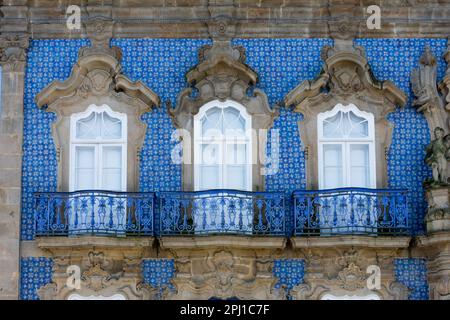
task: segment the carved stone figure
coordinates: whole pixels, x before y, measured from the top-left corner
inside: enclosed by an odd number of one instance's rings
[[[426,148],[426,154],[425,161],[430,167],[431,165],[433,175],[432,180],[426,181],[427,184],[432,185],[444,185],[448,184],[448,165],[450,153],[449,150],[450,139],[449,135],[445,136],[444,130],[440,127],[436,127],[434,131],[435,138]]]

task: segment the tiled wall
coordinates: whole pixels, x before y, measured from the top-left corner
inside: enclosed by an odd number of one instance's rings
[[[52,272],[53,262],[51,259],[43,257],[29,257],[21,259],[20,268],[20,299],[25,300],[40,300],[37,294],[37,290],[41,287],[51,282],[52,276]]]
[[[162,98],[163,108],[144,115],[142,119],[149,125],[141,156],[140,187],[142,191],[181,190],[181,167],[171,163],[171,150],[176,142],[170,140],[173,126],[164,106],[167,100],[175,103],[177,95],[186,85],[184,75],[197,61],[197,49],[210,40],[186,39],[113,39],[113,44],[122,47],[124,73],[134,80],[141,79]],[[391,187],[405,187],[412,190],[413,228],[420,233],[423,229],[423,215],[426,210],[421,181],[431,173],[423,162],[425,144],[430,141],[425,118],[411,107],[410,72],[417,64],[424,46],[428,44],[439,58],[439,78],[441,79],[445,69],[445,63],[441,57],[446,48],[446,39],[360,39],[355,42],[364,46],[376,77],[381,80],[390,79],[410,96],[408,107],[390,114],[390,119],[396,125],[393,136],[393,142],[389,158],[389,179]],[[87,40],[32,40],[29,50],[25,84],[24,119],[22,227],[21,238],[27,241],[34,238],[32,191],[54,191],[56,187],[56,157],[51,134],[51,124],[55,117],[38,109],[34,102],[34,96],[54,79],[64,80],[68,77],[72,66],[76,62],[78,48],[87,44]],[[238,39],[233,42],[246,48],[247,62],[259,75],[260,81],[257,86],[266,91],[271,105],[282,100],[287,93],[303,80],[315,78],[321,69],[320,50],[323,45],[333,43],[328,39]],[[266,176],[266,189],[272,191],[291,191],[305,186],[304,156],[301,150],[297,123],[302,116],[282,108],[279,118],[275,120],[274,129],[280,129],[280,162],[278,174]]]
[[[283,284],[287,290],[291,290],[296,286],[303,283],[304,279],[305,271],[305,263],[303,259],[278,259],[274,260],[273,273],[274,276],[279,279],[275,286],[276,289],[279,289]],[[292,297],[288,296],[289,300]]]
[[[170,281],[171,281],[175,274],[175,268],[173,259],[145,259],[142,263],[142,271],[144,282],[155,288],[160,289],[160,295],[162,294],[164,289],[167,288],[170,290],[174,290],[174,288]]]
[[[413,96],[410,81],[411,70],[417,68],[419,60],[425,46],[429,46],[434,54],[438,59],[438,81],[442,80],[446,67],[443,55],[447,47],[447,39],[359,39],[354,42],[364,47],[366,51],[367,57],[375,77],[380,80],[390,80],[408,95],[408,102],[406,107],[391,114],[388,119],[394,124],[393,138],[388,160],[388,167],[389,183],[391,187],[408,188],[410,192],[413,230],[418,233],[424,233],[423,220],[426,208],[422,183],[424,179],[430,176],[430,169],[424,164],[425,146],[430,140],[429,131],[425,117],[412,107]]]
[[[409,296],[409,300],[429,300],[429,288],[427,280],[427,272],[426,261],[425,259],[411,258],[403,258],[394,260],[395,274],[395,279],[409,288],[411,292]]]

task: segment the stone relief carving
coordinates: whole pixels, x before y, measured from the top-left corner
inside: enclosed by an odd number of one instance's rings
[[[354,46],[352,40],[357,27],[342,20],[328,24],[334,41],[334,46],[324,46],[321,53],[321,57],[323,61],[323,66],[319,76],[313,81],[308,80],[304,81],[286,95],[283,103],[287,106],[295,106],[295,111],[304,114],[303,120],[298,123],[303,147],[307,156],[306,162],[307,176],[307,187],[313,189],[318,188],[317,145],[317,114],[330,110],[339,103],[346,105],[354,103],[360,110],[372,113],[375,119],[376,163],[377,187],[385,187],[387,183],[387,166],[386,155],[390,146],[393,126],[385,117],[390,113],[394,111],[397,106],[404,106],[407,100],[406,95],[389,80],[380,81],[375,78],[366,59],[364,49],[359,46]]]
[[[213,297],[223,299],[232,297],[236,297],[240,299],[277,299],[286,298],[286,292],[285,288],[275,289],[274,287],[277,280],[272,275],[270,266],[273,260],[258,258],[253,255],[248,255],[242,256],[233,251],[222,249],[204,254],[197,255],[193,252],[191,256],[177,259],[175,261],[177,271],[176,276],[172,281],[176,289],[175,291],[168,294],[167,299],[208,299]]]
[[[432,169],[432,179],[425,181],[425,185],[431,186],[448,185],[449,181],[449,177],[450,145],[450,134],[445,135],[444,129],[440,127],[434,127],[434,138],[426,147],[426,152],[425,161]]]
[[[327,294],[338,297],[345,297],[362,298],[375,295],[382,299],[393,299],[400,300],[407,299],[409,291],[405,286],[393,280],[384,273],[381,277],[381,284],[380,289],[369,289],[367,286],[367,281],[369,274],[365,272],[368,265],[372,263],[373,258],[366,255],[370,252],[353,249],[343,250],[334,250],[330,249],[323,251],[320,255],[310,252],[306,255],[307,269],[305,277],[305,282],[298,285],[291,289],[289,294],[293,299],[300,300],[319,300]],[[391,266],[392,264],[391,252],[385,252],[378,257],[382,260],[389,259]],[[393,272],[388,268],[383,268],[384,272]],[[318,259],[322,263],[315,263]]]
[[[425,115],[429,126],[431,137],[435,132],[436,127],[442,128],[446,133],[448,131],[450,123],[448,123],[448,113],[450,110],[444,105],[444,101],[438,90],[437,79],[437,62],[436,57],[432,54],[431,49],[427,46],[420,58],[419,63],[419,67],[413,70],[411,76],[411,82],[413,91],[416,98],[413,103],[417,110]]]
[[[109,47],[109,41],[112,35],[113,22],[104,18],[97,18],[86,21],[86,31],[91,41],[91,46],[80,48],[78,56],[78,62],[73,66],[70,77],[63,81],[55,81],[51,83],[38,94],[35,99],[38,106],[48,112],[53,112],[57,114],[57,119],[53,126],[53,135],[58,157],[58,190],[68,191],[69,154],[68,143],[70,135],[69,130],[70,114],[84,111],[91,105],[108,105],[113,111],[126,113],[128,120],[128,130],[127,191],[138,190],[139,152],[144,140],[146,130],[146,126],[140,119],[141,115],[150,111],[152,107],[159,106],[160,100],[158,96],[141,81],[132,81],[123,74],[120,62],[122,53],[119,47]]]
[[[258,137],[254,137],[253,145],[259,146],[259,154],[266,154],[260,150],[265,150],[268,129],[272,126],[274,119],[278,114],[278,109],[270,107],[266,94],[261,90],[255,87],[259,76],[245,62],[245,52],[242,47],[232,46],[230,39],[234,32],[234,26],[228,16],[218,16],[210,21],[208,25],[213,39],[213,44],[203,46],[199,51],[199,63],[186,73],[186,79],[190,86],[182,91],[177,98],[177,102],[174,108],[168,103],[168,112],[171,116],[176,127],[190,133],[191,139],[193,138],[193,127],[194,117],[202,106],[211,101],[217,100],[221,101],[232,100],[239,103],[245,107],[252,118],[252,129],[257,130]],[[189,191],[193,190],[193,171],[192,160],[185,158],[183,162],[183,189]],[[253,166],[253,190],[262,190],[264,185],[261,170],[261,161]],[[183,149],[192,152],[184,152],[182,156],[187,157],[193,154],[193,141],[183,137]]]
[[[41,300],[57,300],[69,298],[72,294],[76,294],[82,297],[110,297],[116,295],[121,295],[127,299],[133,300],[140,299],[146,300],[151,299],[156,299],[159,297],[158,289],[150,286],[140,281],[140,266],[134,262],[141,259],[136,258],[132,259],[125,257],[118,259],[108,257],[105,252],[89,251],[86,258],[81,255],[63,256],[59,255],[54,258],[54,274],[52,282],[40,288],[37,292]],[[78,265],[82,270],[79,289],[68,285],[67,280],[69,275],[66,272],[68,265]]]
[[[16,72],[23,71],[26,63],[26,51],[29,46],[29,34],[15,33],[13,34],[4,34],[0,35],[0,63],[4,69],[2,69],[6,72]]]

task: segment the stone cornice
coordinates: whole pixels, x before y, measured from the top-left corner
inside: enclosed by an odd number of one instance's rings
[[[210,35],[211,21],[217,21],[217,17],[224,13],[237,22],[235,29],[236,37],[331,37],[327,22],[351,18],[355,23],[355,32],[357,37],[447,37],[450,32],[450,0],[435,1],[401,0],[385,0],[377,1],[381,9],[381,30],[369,30],[366,26],[366,6],[361,6],[361,1],[351,0],[337,2],[329,0],[307,1],[275,1],[233,0],[223,1],[223,5],[215,6],[206,0],[183,0],[179,1],[161,0],[125,0],[120,2],[110,1],[103,1],[103,5],[98,5],[96,1],[85,1],[81,9],[82,21],[95,14],[109,17],[114,21],[113,36],[117,38],[132,37],[183,37],[206,38]],[[36,0],[32,2],[17,1],[1,7],[3,17],[0,26],[0,32],[27,31],[35,38],[73,38],[86,37],[86,29],[69,31],[66,27],[65,11],[70,1],[61,1],[57,4],[52,0]]]

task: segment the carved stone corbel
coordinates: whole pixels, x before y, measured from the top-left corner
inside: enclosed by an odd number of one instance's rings
[[[393,126],[385,117],[390,113],[394,111],[397,106],[405,106],[407,98],[406,94],[398,88],[389,80],[380,81],[375,78],[371,70],[362,47],[353,45],[352,39],[358,26],[344,21],[338,21],[329,23],[330,33],[334,38],[334,46],[324,46],[321,53],[323,64],[320,74],[316,79],[304,81],[286,95],[284,102],[286,106],[295,106],[294,110],[304,115],[303,120],[299,122],[301,140],[303,148],[308,151],[308,160],[306,164],[307,188],[318,189],[318,173],[317,114],[330,110],[339,103],[343,105],[354,104],[359,109],[373,114],[375,123],[376,159],[376,165],[377,187],[386,187],[388,183],[387,174],[387,161],[385,155],[390,146]]]
[[[68,142],[70,137],[70,116],[75,113],[83,112],[91,105],[99,106],[107,105],[114,111],[127,114],[127,136],[128,140],[127,165],[127,191],[133,191],[138,190],[139,176],[139,151],[144,141],[146,126],[140,119],[142,114],[150,111],[152,107],[160,105],[160,98],[141,81],[132,81],[123,74],[120,62],[122,54],[120,48],[109,46],[113,28],[113,21],[103,18],[96,18],[86,21],[86,31],[91,41],[91,46],[84,47],[79,50],[78,60],[73,67],[69,78],[63,81],[53,81],[37,95],[35,99],[38,106],[48,112],[53,112],[57,114],[57,119],[53,126],[53,136],[58,156],[58,190],[66,192],[69,188],[69,146]]]

